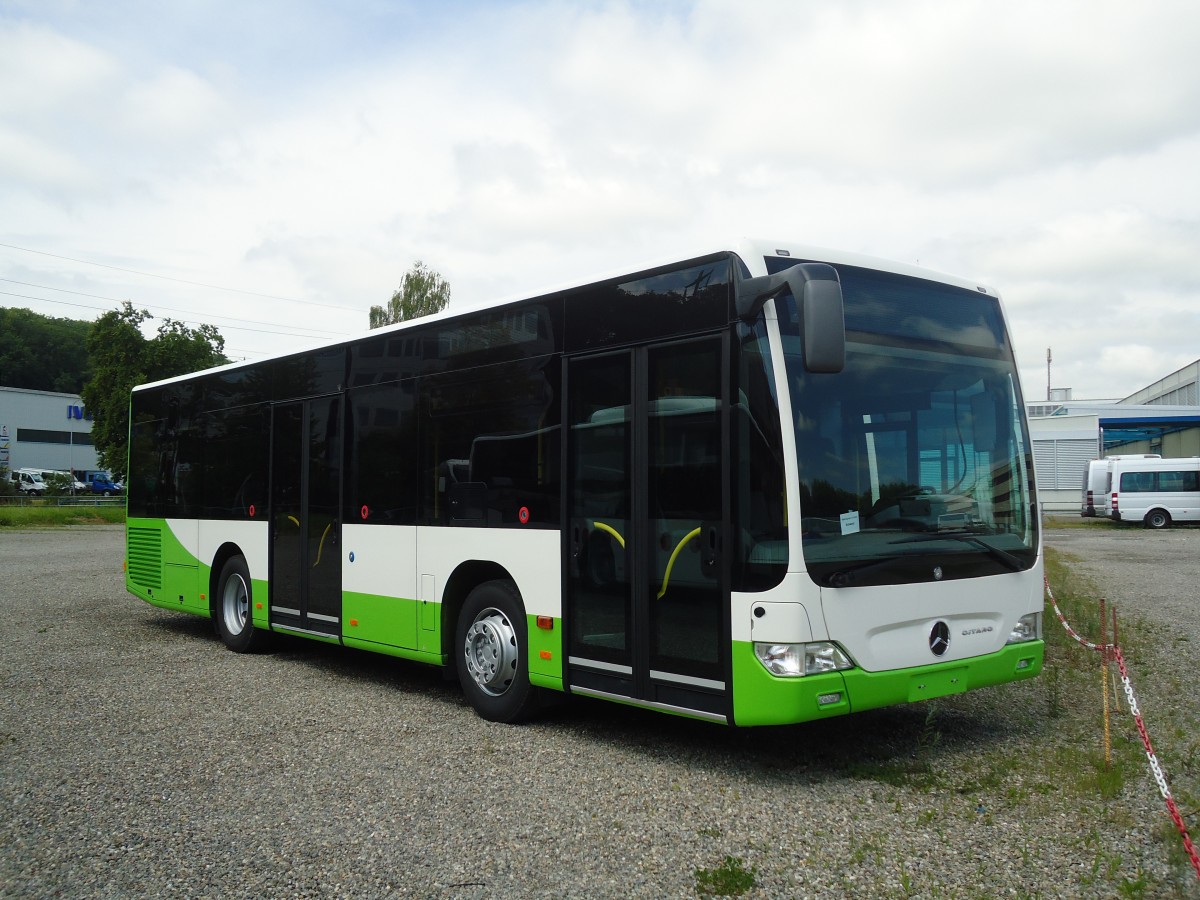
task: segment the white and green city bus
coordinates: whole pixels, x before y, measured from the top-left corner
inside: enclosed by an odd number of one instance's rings
[[[796,723],[1034,677],[1042,667],[1043,580],[1031,451],[1017,374],[999,296],[984,286],[911,267],[788,244],[741,241],[729,249],[474,312],[427,317],[305,352],[224,367],[136,388],[131,395],[126,586],[152,605],[209,616],[229,649],[250,652],[276,631],[455,669],[470,704],[488,720],[520,721],[556,692],[596,697],[736,725]]]

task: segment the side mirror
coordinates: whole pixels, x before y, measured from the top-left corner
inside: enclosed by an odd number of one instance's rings
[[[820,263],[800,263],[773,275],[741,280],[737,287],[736,312],[743,321],[753,320],[767,301],[789,287],[800,312],[805,368],[814,373],[835,373],[843,370],[845,362],[845,333],[843,297],[837,271],[831,266]]]

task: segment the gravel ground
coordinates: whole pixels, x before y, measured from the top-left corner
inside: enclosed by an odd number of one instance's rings
[[[297,640],[261,656],[225,652],[205,620],[151,608],[123,592],[120,527],[0,533],[0,897],[696,897],[698,868],[719,872],[727,856],[755,873],[751,897],[953,897],[1200,896],[1125,719],[1117,724],[1118,754],[1130,762],[1114,795],[1101,799],[1083,763],[1098,745],[1098,717],[1059,660],[1064,675],[806,726],[738,731],[584,700],[520,728],[483,722],[435,669]],[[1136,643],[1134,682],[1177,797],[1200,798],[1199,710],[1193,674],[1200,660],[1200,530],[1116,530],[1100,525],[1050,530],[1047,542],[1081,558],[1078,565],[1117,603]]]

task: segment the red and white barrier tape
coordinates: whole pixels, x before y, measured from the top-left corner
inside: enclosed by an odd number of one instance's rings
[[[1100,645],[1086,640],[1073,629],[1059,608],[1049,584],[1048,578],[1044,578],[1045,591],[1050,600],[1056,616],[1069,636],[1087,649],[1095,651],[1112,650],[1113,644]]]
[[[1069,636],[1085,648],[1096,651],[1109,650],[1118,664],[1122,683],[1130,710],[1143,743],[1150,768],[1174,824],[1181,836],[1185,849],[1199,880],[1200,878],[1200,858],[1192,841],[1186,824],[1171,793],[1164,773],[1155,753],[1130,681],[1125,661],[1120,649],[1116,644],[1099,645],[1086,640],[1073,629],[1059,608],[1047,578],[1045,584],[1046,593],[1060,622]]]
[[[1182,838],[1187,853],[1198,878],[1200,878],[1200,857],[1190,837],[1189,832],[1167,783],[1166,778],[1155,753],[1132,688],[1123,655],[1119,647],[1113,647],[1113,653],[1119,667],[1121,679],[1130,709],[1143,742],[1147,758],[1153,775],[1173,821]]]

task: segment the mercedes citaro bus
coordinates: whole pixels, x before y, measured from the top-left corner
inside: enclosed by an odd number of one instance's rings
[[[208,616],[229,649],[250,652],[275,631],[453,668],[472,707],[489,720],[518,721],[558,693],[585,695],[733,725],[796,723],[1034,677],[1042,667],[1043,578],[1031,448],[1012,347],[1000,299],[990,287],[912,267],[782,242],[740,241],[723,249],[472,312],[437,314],[310,350],[140,386],[132,392],[128,498],[127,589],[152,605]]]

